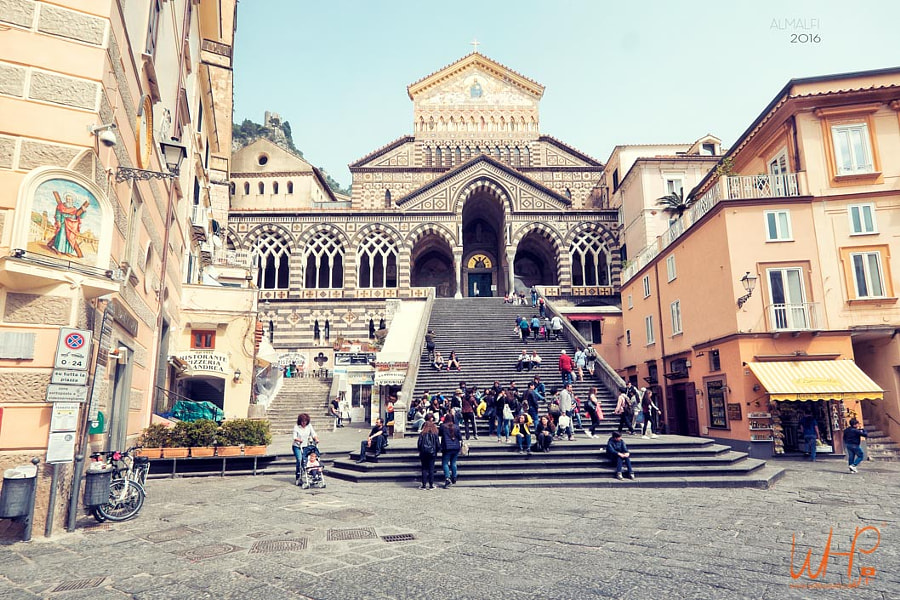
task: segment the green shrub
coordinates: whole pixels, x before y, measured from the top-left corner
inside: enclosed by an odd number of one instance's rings
[[[269,421],[265,420],[239,419],[231,419],[224,422],[220,428],[217,437],[217,441],[218,445],[238,445],[242,444],[248,446],[269,445],[272,441]]]
[[[151,448],[170,447],[167,446],[170,435],[169,429],[164,424],[156,423],[148,426],[142,433],[139,438],[138,442],[142,447]]]
[[[176,431],[181,430],[186,445],[190,447],[203,447],[214,446],[218,430],[218,426],[216,422],[208,419],[200,419],[192,422],[180,422],[176,424]]]

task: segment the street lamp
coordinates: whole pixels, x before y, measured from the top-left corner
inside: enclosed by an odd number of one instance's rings
[[[271,310],[271,302],[267,299],[264,304],[268,320],[269,328],[269,342],[274,344],[274,323],[273,316]]]
[[[737,304],[738,308],[741,308],[749,299],[751,297],[756,285],[757,280],[757,276],[753,275],[752,276],[748,270],[740,281],[747,293],[739,298],[738,297]]]
[[[129,180],[174,179],[178,177],[181,164],[186,155],[186,147],[176,140],[173,139],[168,142],[160,142],[160,146],[168,172],[155,171],[126,167],[118,167],[116,174],[116,182],[119,183]]]

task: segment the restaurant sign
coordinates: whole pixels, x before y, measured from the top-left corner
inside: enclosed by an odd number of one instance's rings
[[[178,358],[188,364],[190,368],[190,372],[185,375],[212,374],[223,377],[227,375],[228,361],[227,355],[213,352],[198,352],[186,352],[178,354]]]

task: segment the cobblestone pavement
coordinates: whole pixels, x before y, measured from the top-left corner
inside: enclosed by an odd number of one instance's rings
[[[147,504],[136,521],[91,527],[92,519],[80,519],[78,532],[0,547],[0,598],[103,599],[325,599],[638,598],[720,599],[759,598],[900,599],[900,464],[865,462],[859,475],[845,473],[845,463],[832,460],[816,463],[786,463],[790,472],[772,489],[642,489],[625,487],[601,492],[588,489],[466,489],[464,471],[457,487],[427,491],[390,484],[368,485],[329,480],[327,490],[300,490],[285,476],[205,478],[150,481]],[[790,577],[792,534],[798,536],[794,571],[799,570],[808,549],[812,550],[814,571],[818,569],[830,528],[834,531],[827,571],[815,579]],[[847,556],[856,527],[875,526],[881,534],[877,550],[867,554],[877,539],[872,529],[860,535],[853,557],[852,578],[859,581],[861,569],[870,576],[856,589],[799,589],[790,584],[849,585]],[[387,541],[399,533],[413,539]]]

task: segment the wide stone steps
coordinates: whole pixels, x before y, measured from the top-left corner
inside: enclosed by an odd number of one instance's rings
[[[281,388],[267,410],[267,417],[270,421],[273,433],[290,433],[296,423],[298,415],[305,412],[310,415],[313,427],[317,429],[332,428],[333,420],[328,414],[326,406],[332,381],[331,379],[311,378],[287,378],[283,380]]]
[[[900,444],[894,441],[884,433],[878,430],[871,430],[866,441],[866,455],[869,460],[890,461],[888,462],[900,461]]]

